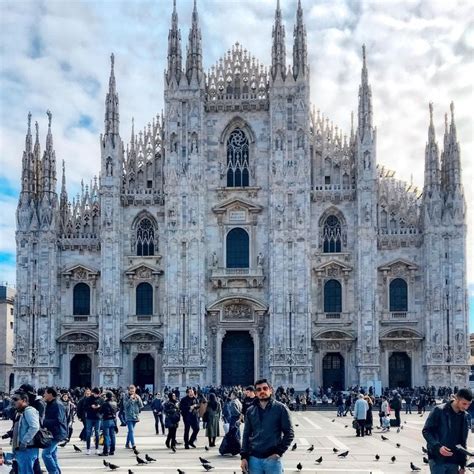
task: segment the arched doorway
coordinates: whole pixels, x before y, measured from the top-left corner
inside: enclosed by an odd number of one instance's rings
[[[225,336],[222,343],[222,363],[221,384],[225,386],[233,386],[238,384],[247,385],[254,383],[254,344],[251,336],[248,331],[228,331]]]
[[[389,388],[404,387],[411,387],[411,360],[406,352],[393,352],[389,358]]]
[[[88,355],[84,354],[77,354],[70,360],[70,387],[91,387],[92,379],[92,366],[91,359]]]
[[[134,384],[144,390],[146,385],[154,385],[155,367],[155,362],[153,358],[150,354],[138,354],[134,361],[134,372],[133,376]]]
[[[324,356],[323,361],[323,387],[326,388],[331,387],[336,390],[344,390],[345,386],[345,376],[344,359],[340,353],[329,353]]]
[[[14,385],[14,373],[11,373],[9,376],[9,393],[12,389],[13,391]]]

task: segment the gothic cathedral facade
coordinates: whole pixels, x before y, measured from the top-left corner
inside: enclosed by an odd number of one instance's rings
[[[294,30],[292,67],[286,65],[285,29],[278,4],[272,34],[272,61],[268,70],[237,42],[206,74],[203,69],[201,36],[196,5],[193,10],[185,61],[182,55],[178,16],[174,5],[168,40],[168,61],[164,82],[165,111],[136,134],[133,125],[130,141],[125,146],[119,128],[119,105],[113,57],[105,106],[105,129],[100,138],[101,174],[70,201],[67,194],[64,162],[59,196],[50,111],[45,150],[41,156],[38,127],[33,141],[29,114],[17,217],[17,275],[15,367],[17,383],[33,380],[36,385],[85,386],[123,386],[130,383],[153,387],[248,383],[263,375],[275,383],[297,387],[370,385],[379,380],[383,386],[460,385],[468,383],[469,351],[466,271],[466,215],[453,105],[446,121],[443,151],[438,151],[431,107],[425,155],[424,185],[422,190],[394,178],[394,172],[377,165],[372,100],[364,47],[357,115],[348,136],[310,107],[310,75],[303,12],[299,1]]]

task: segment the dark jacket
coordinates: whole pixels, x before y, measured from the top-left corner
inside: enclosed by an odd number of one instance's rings
[[[163,410],[165,417],[165,424],[166,428],[177,427],[179,423],[180,418],[180,414],[177,402],[173,402],[168,400],[168,401],[164,403]]]
[[[254,398],[248,397],[246,396],[243,401],[242,404],[242,414],[245,416],[246,413],[249,408],[258,400],[257,397],[252,397]]]
[[[153,412],[162,413],[163,411],[163,404],[162,400],[158,398],[154,398],[151,404],[151,410],[152,408]]]
[[[43,427],[47,429],[51,432],[53,436],[55,441],[62,441],[68,438],[68,428],[64,406],[62,403],[55,399],[51,401],[46,403],[45,415],[43,422]]]
[[[102,415],[102,419],[105,420],[115,420],[116,418],[117,409],[117,405],[115,401],[108,401],[106,400],[101,406],[99,410],[100,415]]]
[[[260,458],[265,458],[273,454],[277,454],[281,456],[285,453],[294,438],[294,432],[290,414],[288,408],[283,404],[272,399],[267,404],[263,410],[258,403],[249,407],[246,413],[245,424],[243,435],[241,455],[242,459],[248,459],[251,455]]]
[[[97,420],[101,418],[100,411],[99,413],[100,408],[93,408],[92,405],[102,405],[103,401],[102,397],[95,397],[93,394],[85,399],[83,409],[84,407],[85,418],[92,420]]]
[[[197,421],[199,405],[197,398],[193,397],[193,399],[186,395],[186,396],[182,398],[179,404],[179,409],[181,413],[184,423],[191,423]]]
[[[451,407],[451,402],[434,407],[430,413],[425,423],[422,433],[427,443],[428,453],[428,457],[440,463],[448,463],[457,464],[463,468],[466,464],[466,456],[454,448],[458,441],[465,448],[468,435],[468,414],[465,412],[460,415],[455,414]],[[457,439],[452,429],[453,416],[462,416],[462,430],[460,436],[461,439]],[[444,457],[438,452],[442,445],[452,449],[455,454],[451,457]]]

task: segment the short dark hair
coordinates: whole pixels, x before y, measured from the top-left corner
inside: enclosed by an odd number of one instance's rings
[[[265,378],[261,378],[263,379],[256,380],[254,386],[255,384],[255,388],[258,385],[267,384],[270,388],[272,387],[270,382]]]
[[[100,389],[98,387],[94,387],[92,390],[92,393],[96,394],[100,394]]]
[[[255,387],[252,385],[250,385],[245,388],[246,391],[250,391],[255,392]]]
[[[467,388],[462,388],[458,390],[456,394],[455,394],[457,398],[461,398],[469,402],[473,400],[473,395],[471,389]]]
[[[53,387],[46,387],[45,389],[45,393],[49,393],[50,394],[55,398],[57,397],[57,392],[55,388]]]
[[[19,391],[15,391],[12,397],[12,401],[15,401],[20,400],[27,401],[29,404],[29,398],[28,393],[22,390],[17,390]]]

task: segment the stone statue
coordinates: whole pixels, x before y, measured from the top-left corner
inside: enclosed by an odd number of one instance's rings
[[[108,157],[106,161],[106,176],[113,176],[113,168],[112,161],[111,157]]]
[[[218,262],[218,258],[216,252],[214,251],[211,256],[211,264],[213,268],[217,268]]]
[[[259,267],[263,267],[264,261],[264,257],[262,253],[260,252],[257,256],[257,266]]]

